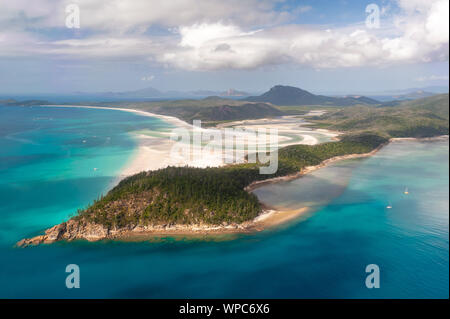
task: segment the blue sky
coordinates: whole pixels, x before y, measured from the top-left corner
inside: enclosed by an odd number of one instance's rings
[[[0,94],[93,92],[134,90],[150,86],[162,90],[221,90],[232,88],[254,92],[263,91],[277,84],[294,85],[316,92],[357,93],[439,85],[448,86],[448,0],[422,1],[418,0],[366,1],[343,0],[339,1],[220,0],[184,0],[158,1],[88,0],[70,1],[36,0],[32,2],[21,0],[12,1],[0,0]],[[68,28],[65,23],[69,15],[65,11],[68,4],[76,4],[80,11],[80,28]],[[371,28],[366,25],[366,6],[375,3],[379,11],[380,28]]]

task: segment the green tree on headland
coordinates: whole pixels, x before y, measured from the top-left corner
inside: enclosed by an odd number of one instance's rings
[[[307,166],[316,165],[331,157],[350,154],[360,154],[369,152],[387,141],[384,137],[370,134],[344,136],[339,142],[331,142],[312,146],[302,145],[295,145],[286,147],[279,150],[279,166],[277,172],[271,175],[260,175],[259,170],[259,164],[241,164],[215,168],[170,167],[150,172],[143,172],[129,177],[123,180],[105,196],[98,199],[88,208],[79,212],[75,219],[84,222],[91,222],[104,225],[109,228],[132,228],[137,225],[151,225],[196,224],[201,223],[217,225],[221,224],[240,223],[253,219],[261,213],[262,208],[255,195],[243,189],[254,181],[296,173]]]

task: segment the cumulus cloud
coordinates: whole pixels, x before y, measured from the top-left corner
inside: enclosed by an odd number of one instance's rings
[[[432,4],[427,17],[425,24],[425,29],[429,36],[428,41],[436,45],[448,43],[449,39],[449,1],[439,1]]]
[[[3,11],[0,15],[0,26],[7,22],[8,27],[0,31],[0,55],[8,55],[19,51],[23,54],[44,54],[97,57],[140,57],[172,67],[190,70],[250,69],[273,64],[294,63],[320,68],[348,67],[438,61],[448,61],[449,21],[447,0],[398,0],[399,14],[392,17],[392,24],[381,30],[367,29],[363,24],[337,28],[284,23],[290,20],[290,15],[310,11],[311,7],[300,7],[290,12],[273,10],[275,1],[237,0],[224,1],[214,0],[131,1],[115,0],[78,0],[81,10],[81,26],[90,30],[89,35],[68,39],[53,40],[21,29],[18,26],[31,24],[44,28],[56,28],[63,23],[56,13],[65,6],[56,8],[53,1],[32,1],[33,5],[22,0],[8,1],[0,0]],[[158,36],[147,33],[148,27],[161,27],[172,31]]]
[[[40,41],[36,37],[21,31],[15,30],[0,30],[0,56],[25,56],[29,55],[38,50],[42,46]],[[44,46],[41,50],[45,50]],[[32,47],[32,52],[29,52]]]
[[[372,29],[358,28],[342,28],[333,30],[320,28],[314,28],[297,25],[270,28],[257,32],[246,32],[236,26],[218,24],[201,26],[201,30],[212,30],[207,36],[198,31],[198,26],[182,27],[180,46],[172,52],[164,53],[159,59],[180,68],[189,69],[253,68],[263,65],[289,62],[309,65],[318,68],[351,67],[369,65],[388,65],[394,63],[411,63],[448,60],[448,1],[399,1],[403,14],[395,17],[394,29],[389,31],[395,35],[390,36]],[[224,42],[233,50],[219,51],[213,49]]]

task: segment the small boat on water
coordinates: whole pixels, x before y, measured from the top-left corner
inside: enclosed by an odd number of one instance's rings
[[[410,194],[409,193],[409,192],[408,188],[405,188],[404,193],[406,195]]]
[[[385,207],[388,209],[392,209],[392,207],[393,206],[389,205]]]

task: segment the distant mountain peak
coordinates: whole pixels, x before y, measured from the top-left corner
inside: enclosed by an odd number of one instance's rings
[[[311,105],[334,106],[345,106],[361,104],[379,104],[379,102],[375,100],[363,96],[353,97],[331,97],[320,95],[316,95],[310,92],[297,87],[280,85],[275,85],[267,92],[259,96],[252,96],[244,100],[256,102],[266,102],[282,106],[296,106]]]

